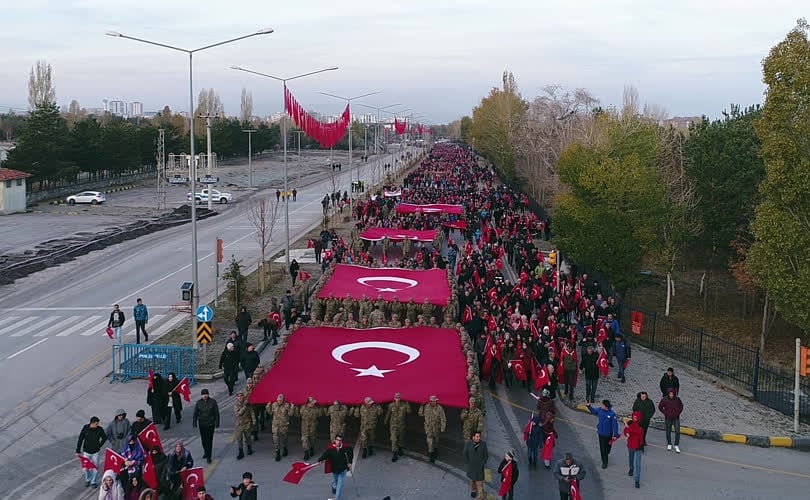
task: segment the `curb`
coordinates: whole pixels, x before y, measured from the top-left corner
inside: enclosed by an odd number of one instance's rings
[[[706,439],[719,442],[734,443],[765,448],[773,447],[786,448],[801,451],[810,451],[810,436],[795,437],[750,435],[731,433],[722,433],[712,430],[699,429],[682,426],[680,428],[680,433],[697,439]],[[591,414],[586,405],[580,404],[575,405],[564,402],[568,407],[578,411]],[[659,422],[651,422],[650,427],[660,430],[665,430],[664,426]],[[627,417],[620,417],[625,423],[630,419]]]

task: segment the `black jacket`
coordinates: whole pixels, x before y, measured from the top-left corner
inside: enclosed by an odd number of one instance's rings
[[[516,461],[512,460],[512,474],[511,481],[512,487],[517,482],[519,475],[519,470],[518,465]],[[507,463],[507,459],[502,459],[497,469],[498,473],[502,473],[502,472],[505,467]]]
[[[318,460],[320,462],[327,460],[330,462],[332,473],[340,473],[346,470],[353,459],[353,448],[350,446],[344,446],[339,449],[330,446],[321,456]]]
[[[656,412],[655,403],[648,397],[646,401],[641,399],[641,394],[639,393],[633,405],[632,410],[634,412],[638,411],[642,414],[641,423],[643,425],[648,425],[651,419]]]
[[[121,310],[118,311],[119,317],[118,321],[114,321],[115,311],[111,312],[108,324],[109,327],[119,327],[123,326],[126,318],[123,311]]]
[[[131,433],[137,436],[147,427],[153,422],[149,418],[144,418],[143,422],[138,422],[137,420],[133,421],[131,425]],[[147,451],[149,450],[144,450]]]
[[[243,368],[245,372],[252,373],[254,372],[260,363],[260,358],[258,352],[254,351],[246,351],[243,355],[241,363]]]
[[[666,397],[669,388],[675,388],[675,394],[678,395],[679,391],[679,380],[677,376],[673,374],[671,380],[666,373],[662,377],[659,384],[660,389],[663,397]]]
[[[238,330],[243,331],[247,331],[250,326],[252,322],[252,318],[249,312],[245,311],[244,313],[240,311],[237,315],[235,319],[235,323]]]
[[[589,354],[587,352],[582,355],[582,359],[579,366],[584,372],[585,378],[588,380],[599,380],[599,372],[597,364],[598,359],[599,355],[594,351]]]
[[[235,493],[230,493],[231,497],[239,497],[240,500],[258,500],[258,487],[254,482],[252,489],[248,490],[244,484],[245,483],[241,483],[237,486],[232,487],[235,491]]]
[[[201,426],[204,427],[213,427],[218,428],[220,425],[220,416],[217,401],[209,397],[207,400],[203,399],[198,400],[195,406],[193,414],[193,427]]]
[[[99,452],[104,444],[108,440],[104,430],[100,425],[95,428],[91,428],[89,424],[85,424],[82,429],[79,436],[76,448],[76,453],[80,453],[83,451],[87,453],[92,454]]]
[[[226,348],[222,353],[219,364],[219,368],[227,370],[234,370],[238,369],[239,364],[240,360],[240,355],[239,351],[235,347],[232,352]]]

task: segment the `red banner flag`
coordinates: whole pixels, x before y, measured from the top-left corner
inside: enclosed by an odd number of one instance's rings
[[[86,457],[81,454],[76,454],[77,458],[79,458],[82,468],[83,469],[93,469],[97,470],[97,467],[93,461]]]
[[[553,433],[550,433],[546,438],[542,450],[542,454],[541,458],[545,461],[549,461],[552,459],[554,446],[555,446],[555,437]]]
[[[191,391],[189,381],[187,377],[182,378],[175,387],[174,391],[179,393],[183,398],[186,402],[190,402]]]
[[[629,358],[625,360],[623,364],[623,369],[626,370],[630,363],[631,359]]]
[[[464,324],[468,323],[473,320],[473,315],[471,307],[472,306],[466,305],[464,309],[462,320],[463,325]]]
[[[600,372],[603,377],[607,377],[609,373],[609,365],[606,352],[603,348],[600,352],[597,362],[597,366]]]
[[[180,472],[180,476],[183,486],[183,500],[195,500],[197,497],[197,488],[201,486],[205,486],[204,469],[201,467],[197,467],[181,471]]]
[[[125,460],[123,456],[107,448],[105,454],[104,471],[111,470],[116,474],[120,473],[120,472],[124,465]]]
[[[158,488],[158,484],[157,475],[154,466],[152,458],[152,454],[147,451],[145,455],[142,472],[142,479],[149,487],[154,489]]]
[[[502,474],[501,485],[499,491],[499,496],[504,496],[508,493],[512,486],[512,463],[510,460],[504,467]]]
[[[524,383],[527,379],[527,375],[525,367],[523,360],[519,359],[514,359],[510,361],[512,370],[514,374],[516,379]]]
[[[570,483],[571,485],[571,500],[582,500],[582,499],[578,485],[578,482],[579,481],[575,480]]]
[[[302,281],[308,281],[310,278],[311,280],[311,274],[305,271],[299,271],[298,278]]]
[[[311,464],[303,462],[294,462],[289,472],[284,476],[283,481],[293,484],[299,484],[305,473],[317,467],[318,463]]]
[[[153,386],[153,381],[154,373],[150,367],[148,370],[148,389],[151,390],[152,390]]]
[[[137,437],[144,449],[144,451],[148,453],[154,446],[158,446],[162,452],[164,451],[161,440],[158,434],[157,429],[154,423],[151,423],[141,431]]]
[[[549,384],[550,380],[549,373],[548,375],[547,367],[541,364],[537,371],[537,375],[535,379],[535,389],[538,390],[544,387]]]

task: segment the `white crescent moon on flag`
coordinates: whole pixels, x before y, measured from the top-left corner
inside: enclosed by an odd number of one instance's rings
[[[405,289],[412,288],[418,285],[418,281],[412,279],[399,277],[389,276],[378,276],[374,277],[365,277],[357,278],[356,281],[360,284],[366,286],[374,286],[367,282],[377,282],[381,281],[401,283],[407,285],[407,288],[402,288]],[[386,291],[399,291],[403,289],[398,290],[390,288],[387,288]]]
[[[344,355],[357,350],[371,348],[388,350],[398,352],[407,355],[409,359],[395,366],[405,365],[414,361],[422,354],[418,350],[412,347],[392,342],[376,341],[365,341],[354,343],[341,345],[332,350],[332,357],[337,361],[344,364],[351,364],[343,359]]]
[[[188,475],[187,478],[189,484],[195,484],[198,482],[199,478],[198,474],[196,473],[192,473]],[[192,478],[193,476],[194,480],[192,482]]]
[[[147,439],[148,440],[151,442],[153,440],[149,437],[150,435],[150,433],[156,435],[156,433],[153,429],[149,429],[146,433],[145,436]]]

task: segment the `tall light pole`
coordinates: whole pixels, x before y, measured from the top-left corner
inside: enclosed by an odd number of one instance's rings
[[[380,132],[380,111],[382,111],[394,107],[403,105],[399,103],[392,104],[385,106],[379,107],[375,107],[360,103],[356,103],[360,106],[369,108],[377,111],[377,119],[375,137],[375,149],[374,147],[375,156],[379,154],[379,145],[378,140]],[[378,164],[380,160],[378,158],[377,162]],[[387,146],[386,149],[387,152]],[[379,164],[378,167],[379,170]]]
[[[342,100],[345,100],[350,107],[351,101],[381,93],[381,90],[372,92],[348,98],[328,93],[322,92],[317,92],[320,94]],[[350,187],[352,182],[352,126],[353,122],[351,116],[351,109],[350,111],[350,119],[348,133],[349,133],[348,142],[349,150],[348,155],[349,163]],[[350,218],[353,211],[353,195],[349,197],[350,201]],[[358,174],[358,181],[359,179],[359,172]]]
[[[285,258],[286,268],[289,268],[290,262],[290,235],[289,214],[288,179],[287,146],[286,115],[282,118],[281,125],[281,133],[283,140],[284,183],[285,205],[285,231],[286,235],[285,252]],[[322,69],[293,76],[284,78],[248,69],[238,66],[231,66],[232,69],[249,73],[282,82],[285,92],[287,82],[293,80],[329,71],[340,69],[336,66]],[[283,95],[286,97],[286,91]]]
[[[390,111],[383,109],[380,110],[386,113],[393,115],[395,119],[397,116],[403,116],[403,112],[404,113],[412,111],[411,108],[407,108],[403,110],[398,110]],[[392,170],[394,167],[396,162],[394,157],[394,153],[392,150]],[[400,153],[402,153],[402,143],[400,140]],[[396,131],[393,132],[396,133]]]
[[[252,164],[252,143],[251,138],[253,133],[258,131],[255,129],[247,129],[241,131],[248,134],[248,151],[249,155],[248,158],[248,162],[249,188],[253,189]]]
[[[300,187],[301,177],[301,137],[305,132],[302,130],[297,130],[292,132],[295,133],[297,137],[298,170],[298,174],[297,178],[296,187]]]
[[[122,38],[169,49],[187,54],[189,63],[189,107],[190,145],[190,187],[193,199],[196,193],[196,171],[194,139],[194,105],[193,82],[193,54],[212,48],[260,35],[271,34],[274,30],[269,27],[256,32],[238,37],[200,47],[195,49],[187,49],[122,34],[116,31],[105,32],[107,36]],[[196,332],[197,325],[196,310],[199,303],[199,292],[197,238],[196,215],[196,203],[192,201],[191,206],[192,248],[192,280],[193,284],[192,297],[192,332],[194,349],[198,347]]]

